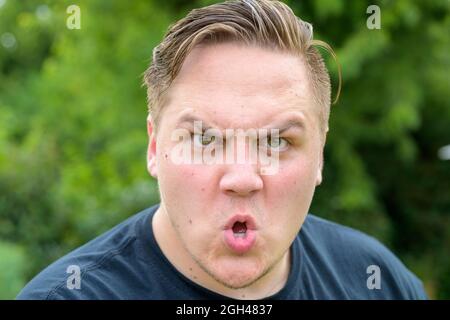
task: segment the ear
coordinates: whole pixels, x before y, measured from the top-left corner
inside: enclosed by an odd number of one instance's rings
[[[147,128],[149,140],[148,148],[147,153],[147,169],[150,175],[154,177],[155,178],[157,178],[157,174],[156,155],[157,155],[156,148],[156,143],[155,128],[153,120],[150,115],[149,115],[147,119]]]
[[[316,184],[316,186],[319,186],[322,182],[322,174],[324,161],[323,152],[323,147],[320,153],[319,159],[320,159],[319,165],[317,169]]]

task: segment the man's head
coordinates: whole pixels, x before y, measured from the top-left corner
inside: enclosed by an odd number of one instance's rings
[[[180,70],[186,58],[194,47],[200,44],[211,45],[219,43],[236,42],[252,46],[256,46],[271,50],[290,53],[296,56],[304,63],[308,73],[308,85],[312,91],[323,133],[327,133],[330,108],[331,85],[326,67],[320,54],[314,45],[323,46],[334,56],[333,51],[326,43],[313,39],[313,30],[312,25],[299,19],[288,6],[279,1],[259,0],[245,0],[243,1],[229,1],[193,10],[183,19],[172,25],[162,42],[154,48],[152,63],[145,73],[144,80],[147,88],[149,112],[155,124],[158,124],[160,116],[167,102],[167,92]]]
[[[315,187],[321,183],[322,160],[330,106],[330,83],[327,71],[320,54],[313,47],[311,26],[297,18],[287,6],[279,2],[246,0],[229,2],[195,10],[172,27],[162,42],[154,51],[152,64],[144,76],[148,91],[150,113],[148,124],[150,140],[148,152],[148,168],[151,175],[158,179],[161,201],[160,213],[167,222],[167,232],[176,235],[168,246],[173,252],[183,250],[205,272],[221,285],[230,288],[246,288],[287,263],[288,249],[304,221],[313,197]],[[173,132],[182,129],[192,133],[192,153],[201,152],[206,146],[216,148],[232,148],[236,146],[233,138],[223,143],[194,134],[194,119],[220,131],[271,128],[279,129],[279,137],[265,142],[269,152],[277,154],[279,163],[278,170],[274,175],[261,175],[259,163],[175,164],[170,153],[181,142],[173,140]]]

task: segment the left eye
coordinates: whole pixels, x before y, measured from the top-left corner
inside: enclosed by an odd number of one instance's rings
[[[267,141],[268,148],[269,147],[273,149],[279,150],[280,149],[285,149],[288,145],[289,144],[287,140],[283,138],[277,137],[272,137],[268,136],[266,141]]]
[[[206,146],[214,142],[215,140],[215,136],[213,136],[202,134],[195,134],[194,137],[194,143],[195,143],[200,146]]]

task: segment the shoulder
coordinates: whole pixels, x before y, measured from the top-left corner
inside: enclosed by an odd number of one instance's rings
[[[117,298],[113,283],[129,272],[136,255],[137,229],[138,225],[145,220],[151,212],[151,207],[131,217],[110,230],[64,256],[47,267],[29,282],[15,298],[21,300],[29,299],[36,300],[81,299],[112,299]]]
[[[350,285],[346,287],[351,294],[358,295],[362,293],[368,293],[368,297],[377,298],[404,299],[426,299],[422,283],[399,259],[393,252],[375,238],[355,229],[309,214],[300,232],[301,241],[308,252],[333,268],[342,282]],[[381,280],[381,290],[367,290],[367,279],[375,272],[379,272]]]
[[[324,249],[332,247],[335,248],[345,248],[346,250],[340,253],[350,252],[357,253],[364,255],[385,257],[391,259],[398,260],[389,249],[388,249],[375,238],[355,229],[309,214],[306,219],[301,231],[307,240],[313,240],[310,238],[314,235],[314,241],[316,245]]]

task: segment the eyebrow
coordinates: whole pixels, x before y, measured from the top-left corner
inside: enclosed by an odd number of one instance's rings
[[[302,118],[296,116],[296,117],[288,119],[289,120],[278,121],[278,125],[273,125],[268,127],[264,127],[261,129],[266,129],[270,130],[274,129],[278,129],[280,134],[292,128],[295,128],[305,130],[305,124]],[[181,124],[186,123],[192,124],[196,121],[201,121],[204,129],[205,130],[216,128],[209,124],[204,120],[198,117],[191,114],[186,114],[181,116],[177,122],[177,126]]]
[[[179,119],[177,122],[177,126],[181,124],[186,123],[192,124],[196,121],[201,121],[203,126],[205,127],[205,130],[213,128],[213,127],[206,122],[206,121],[191,114],[186,114],[179,118]]]
[[[304,130],[305,128],[305,122],[297,117],[294,118],[296,119],[290,119],[280,122],[280,124],[274,128],[279,129],[279,133],[282,133],[292,128],[295,128]]]

